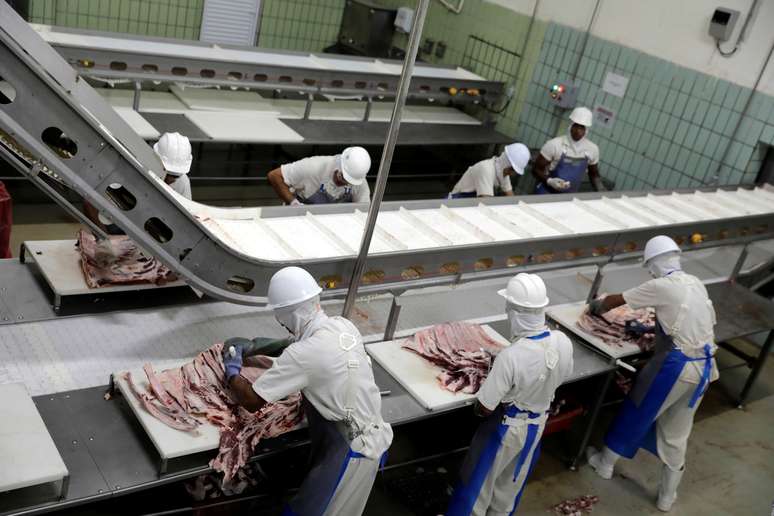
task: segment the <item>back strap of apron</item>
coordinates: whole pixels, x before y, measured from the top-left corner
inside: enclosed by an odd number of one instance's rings
[[[691,398],[688,407],[693,408],[704,393],[705,393],[708,386],[711,374],[712,362],[712,356],[710,344],[705,344],[703,349],[705,356],[697,358],[687,358],[687,361],[705,361],[700,381]]]

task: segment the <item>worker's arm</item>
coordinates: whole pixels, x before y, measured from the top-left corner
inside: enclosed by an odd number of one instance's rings
[[[589,312],[594,315],[601,315],[626,303],[626,302],[622,294],[611,294],[603,298],[599,298],[592,301],[589,305]]]
[[[539,153],[532,168],[532,172],[537,182],[546,182],[549,176],[549,171],[548,169],[550,164],[549,160],[542,155],[542,153]]]
[[[246,379],[240,375],[234,375],[228,381],[231,391],[238,404],[251,412],[255,412],[261,409],[268,402],[255,392],[251,383]]]
[[[482,417],[487,417],[492,414],[493,411],[484,406],[480,401],[476,400],[474,407],[474,412],[477,416]]]
[[[504,196],[514,196],[514,192],[511,190],[507,191],[504,191]]]
[[[279,167],[269,172],[267,176],[269,182],[277,195],[284,203],[291,204],[295,197],[285,182],[282,174],[281,167]]]
[[[589,177],[592,187],[595,191],[602,192],[607,190],[602,182],[602,180],[599,172],[598,163],[597,164],[589,165],[588,170]]]

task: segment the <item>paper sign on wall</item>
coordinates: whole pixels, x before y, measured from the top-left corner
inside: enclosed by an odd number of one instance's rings
[[[603,91],[619,97],[624,97],[628,84],[629,79],[628,78],[613,72],[607,72],[603,85]]]
[[[614,125],[615,117],[615,112],[601,105],[596,105],[593,110],[594,124],[595,126],[599,126],[610,129]]]

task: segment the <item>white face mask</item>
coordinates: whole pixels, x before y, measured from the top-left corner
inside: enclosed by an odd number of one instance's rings
[[[650,273],[653,278],[659,278],[664,277],[673,272],[682,270],[681,266],[679,253],[668,253],[663,255],[657,256],[648,261],[646,265]]]
[[[319,295],[300,304],[274,310],[276,320],[292,334],[296,339],[300,338],[310,322],[316,317],[317,313],[321,311],[319,300]]]
[[[511,340],[527,335],[539,332],[546,328],[545,319],[545,313],[543,309],[535,311],[519,310],[515,309],[512,305],[506,303],[506,310],[510,326]]]

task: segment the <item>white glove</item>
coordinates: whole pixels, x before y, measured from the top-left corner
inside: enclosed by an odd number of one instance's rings
[[[557,177],[550,177],[546,182],[546,184],[555,190],[560,191],[564,191],[571,187],[571,183],[567,181]]]
[[[106,238],[107,239],[98,239],[95,252],[95,259],[99,267],[107,267],[116,262],[118,258],[116,254],[110,239]]]
[[[289,205],[292,206],[302,206],[305,204],[301,202],[296,198],[294,198],[290,203]]]

